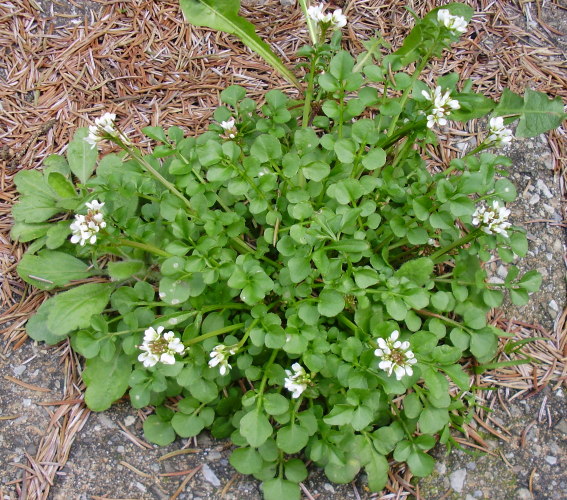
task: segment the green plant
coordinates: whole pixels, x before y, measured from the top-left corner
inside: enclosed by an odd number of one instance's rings
[[[305,96],[295,101],[278,90],[269,91],[262,106],[247,97],[245,89],[234,85],[224,90],[209,132],[188,138],[180,128],[146,127],[143,132],[158,144],[146,155],[117,128],[115,115],[107,113],[88,129],[78,129],[65,156],[48,156],[43,171],[21,171],[15,180],[21,196],[14,208],[13,239],[30,244],[17,269],[23,280],[43,290],[58,290],[27,323],[28,335],[52,345],[69,336],[74,349],[85,357],[86,405],[100,412],[126,394],[137,409],[152,404],[156,411],[143,422],[146,439],[160,445],[210,429],[215,438],[230,438],[237,447],[229,460],[238,471],[261,478],[266,499],[299,498],[299,483],[308,475],[303,456],[323,467],[330,480],[347,483],[364,467],[371,490],[380,491],[387,481],[388,455],[407,464],[415,476],[429,475],[435,461],[426,453],[438,441],[451,445],[450,428],[460,429],[475,410],[469,375],[460,365],[463,356],[483,365],[494,359],[502,331],[486,323],[486,312],[500,305],[507,290],[513,303],[524,304],[542,280],[534,270],[521,276],[513,265],[503,283],[490,283],[482,264],[496,254],[507,263],[528,251],[524,230],[510,225],[504,203],[514,201],[517,191],[506,177],[510,160],[483,150],[511,141],[506,125],[519,118],[517,135],[536,135],[559,125],[564,116],[561,102],[529,90],[523,98],[506,90],[499,104],[472,91],[473,81],[460,82],[457,74],[444,75],[431,90],[418,79],[427,62],[456,40],[473,14],[469,7],[454,3],[431,12],[415,26],[398,52],[382,57],[378,38],[356,60],[340,48],[341,13],[328,14],[303,2],[314,44],[299,50],[307,68]],[[428,170],[424,147],[437,143],[436,129],[450,120],[465,122],[492,113],[487,140],[437,174]],[[113,142],[120,151],[99,157],[96,146],[105,139]]]

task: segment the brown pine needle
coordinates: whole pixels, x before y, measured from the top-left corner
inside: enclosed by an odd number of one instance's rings
[[[4,375],[4,378],[16,384],[31,390],[39,392],[51,392],[51,390],[31,384],[27,383],[8,375]]]

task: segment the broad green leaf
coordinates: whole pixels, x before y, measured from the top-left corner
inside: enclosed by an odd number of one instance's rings
[[[298,484],[294,482],[280,478],[274,478],[276,479],[271,479],[262,483],[262,489],[265,500],[300,500],[300,489]]]
[[[43,341],[50,345],[55,345],[63,339],[62,335],[57,335],[48,328],[47,323],[47,319],[50,311],[53,305],[53,297],[44,302],[33,316],[26,322],[26,332],[28,336],[37,341]]]
[[[341,484],[346,484],[353,480],[360,470],[361,466],[360,462],[355,458],[349,456],[344,464],[330,462],[325,467],[325,473],[331,481]]]
[[[527,88],[523,99],[509,90],[505,89],[498,105],[494,111],[494,116],[520,116],[520,120],[516,132],[517,137],[533,137],[558,127],[567,116],[564,112],[561,98],[557,98],[550,100],[546,94],[528,89]]]
[[[187,21],[196,26],[204,26],[236,35],[242,42],[259,55],[291,83],[300,89],[302,88],[294,74],[287,68],[266,43],[259,38],[255,31],[254,25],[237,14],[241,5],[239,0],[180,0],[180,7]]]
[[[272,435],[273,431],[272,427],[268,419],[260,410],[254,409],[243,417],[240,421],[240,432],[242,435],[252,447],[256,448],[260,446]]]
[[[158,415],[150,415],[144,422],[143,427],[145,439],[161,446],[166,446],[175,440],[175,432],[170,423],[163,420]]]
[[[88,283],[59,294],[52,299],[54,303],[48,316],[47,326],[52,331],[59,335],[64,335],[79,328],[84,328],[90,326],[90,319],[92,315],[99,314],[104,310],[108,303],[112,289],[111,285],[103,283]]]
[[[428,406],[421,412],[418,422],[421,432],[427,434],[434,434],[443,428],[449,421],[449,412],[445,409]]]
[[[425,477],[429,475],[433,470],[435,463],[435,459],[421,450],[417,449],[414,449],[408,458],[407,461],[411,471],[415,476],[420,477]]]
[[[279,415],[288,411],[290,402],[287,398],[280,394],[274,393],[269,393],[264,395],[264,408],[268,414],[273,415]]]
[[[388,471],[389,469],[388,462],[384,456],[371,450],[371,460],[364,465],[368,478],[368,485],[371,491],[378,492],[382,490],[386,484],[388,479]]]
[[[406,278],[419,286],[423,286],[428,282],[430,277],[433,272],[434,265],[432,260],[426,256],[409,261],[404,264],[396,271],[395,276],[399,278]]]
[[[142,131],[145,135],[154,140],[167,144],[168,142],[167,138],[164,131],[162,127],[147,126],[147,127],[142,128]]]
[[[61,212],[62,210],[55,206],[55,200],[39,194],[35,195],[28,195],[22,196],[12,209],[12,213],[15,220],[19,222],[32,223],[40,223],[46,221],[54,215]]]
[[[67,152],[67,158],[71,171],[79,180],[83,184],[89,179],[95,167],[96,161],[98,157],[98,152],[97,147],[93,148],[84,140],[89,133],[88,128],[79,128],[75,133],[73,139],[70,143]]]
[[[298,483],[305,480],[308,474],[307,468],[302,460],[296,458],[289,460],[285,463],[285,477],[295,483]]]
[[[48,250],[42,250],[37,255],[25,254],[17,267],[18,275],[25,281],[42,290],[50,290],[56,287],[64,285],[74,280],[81,280],[89,277],[88,265],[82,261],[70,255],[63,252]]]
[[[114,357],[109,361],[105,362],[99,357],[91,358],[86,361],[86,366],[82,374],[83,379],[87,387],[85,395],[85,401],[88,407],[94,411],[102,411],[107,409],[111,406],[113,402],[122,397],[127,390],[129,378],[132,370],[132,366],[128,356],[122,353],[116,353]]]
[[[299,452],[306,446],[309,439],[309,434],[304,428],[296,424],[290,424],[278,430],[277,435],[276,442],[279,448],[286,453],[290,454],[294,454]]]
[[[189,415],[178,412],[172,417],[171,424],[176,433],[181,437],[186,438],[196,436],[205,428],[205,421],[198,415]]]
[[[249,447],[245,447],[243,448],[238,448],[233,451],[229,459],[231,465],[239,472],[243,474],[254,474],[259,472],[262,468],[264,462],[258,451]]]
[[[329,414],[323,418],[324,422],[330,425],[344,425],[350,423],[354,412],[354,408],[348,405],[339,404],[333,407],[333,408]]]
[[[317,305],[319,313],[324,316],[333,317],[339,314],[344,309],[345,305],[344,296],[340,292],[333,290],[326,289],[321,292],[319,298],[318,305]]]
[[[65,176],[58,172],[51,172],[48,176],[48,183],[51,188],[56,192],[59,197],[64,198],[76,197],[77,195],[75,188],[71,182]]]
[[[131,278],[136,274],[140,272],[144,267],[144,263],[140,261],[135,261],[128,261],[110,262],[108,265],[108,271],[110,276],[113,281],[119,281]]]
[[[17,221],[19,222],[15,222],[10,232],[10,237],[14,240],[18,242],[23,243],[39,238],[45,235],[53,226],[53,224],[46,223],[40,224],[30,224],[23,222]]]
[[[471,333],[470,344],[470,352],[482,363],[489,361],[495,356],[498,346],[498,336],[488,329],[483,329]]]

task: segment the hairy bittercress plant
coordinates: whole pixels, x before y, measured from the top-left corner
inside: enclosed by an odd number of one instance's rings
[[[512,134],[505,126],[519,118],[518,135],[537,135],[558,125],[564,116],[561,103],[529,90],[523,99],[507,90],[498,104],[472,91],[473,81],[460,82],[457,74],[443,75],[432,90],[418,80],[425,64],[464,32],[473,12],[464,5],[450,4],[419,20],[400,50],[384,57],[378,49],[384,43],[376,38],[356,60],[340,48],[341,13],[325,14],[324,8],[310,9],[310,30],[315,43],[300,50],[307,68],[305,97],[297,101],[274,89],[260,106],[239,85],[225,89],[208,133],[188,138],[180,128],[145,127],[144,133],[158,144],[149,155],[132,145],[110,113],[87,129],[79,129],[64,156],[51,155],[42,171],[21,171],[14,179],[22,196],[14,208],[13,238],[30,245],[17,270],[25,281],[43,290],[58,290],[26,324],[29,336],[54,345],[69,335],[73,348],[85,357],[86,404],[99,412],[126,394],[135,408],[153,405],[156,412],[144,421],[145,437],[164,446],[179,436],[189,438],[208,428],[216,438],[230,438],[237,447],[229,460],[238,471],[261,478],[266,499],[299,498],[298,483],[308,476],[304,458],[314,461],[337,483],[349,482],[364,467],[371,490],[380,491],[387,481],[388,457],[406,463],[416,477],[432,472],[434,461],[426,452],[438,442],[452,444],[451,431],[470,419],[474,404],[469,375],[459,363],[467,357],[478,372],[495,356],[502,331],[486,323],[486,312],[501,305],[506,289],[515,304],[524,304],[542,281],[535,270],[521,276],[513,265],[503,283],[489,282],[482,263],[496,255],[509,264],[528,250],[524,231],[510,224],[505,203],[515,200],[516,192],[506,175],[511,160],[482,150],[510,142]],[[449,121],[468,121],[492,113],[486,141],[436,174],[427,169],[425,149]],[[98,157],[100,141],[112,141],[121,151]]]

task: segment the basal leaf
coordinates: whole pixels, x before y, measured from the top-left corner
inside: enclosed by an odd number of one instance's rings
[[[82,261],[70,255],[63,252],[47,250],[43,250],[36,255],[26,253],[18,265],[17,270],[19,276],[25,281],[42,290],[50,290],[56,287],[64,285],[73,280],[81,280],[89,277],[88,265]]]
[[[85,369],[82,375],[84,381],[87,386],[85,397],[86,404],[92,411],[103,411],[110,407],[112,403],[124,395],[128,387],[128,382],[131,372],[132,366],[128,357],[122,353],[118,353],[109,361],[105,362],[99,357],[92,358],[87,360]]]
[[[75,133],[73,139],[69,144],[67,155],[68,162],[72,173],[78,178],[81,183],[85,183],[90,177],[95,167],[96,161],[98,157],[98,151],[96,148],[92,148],[84,139],[88,134],[88,128],[79,128]]]
[[[204,26],[236,35],[242,42],[259,55],[285,78],[297,88],[301,87],[296,77],[282,62],[266,43],[259,38],[255,31],[254,25],[239,15],[240,0],[180,0],[181,9],[187,21],[196,26]]]

